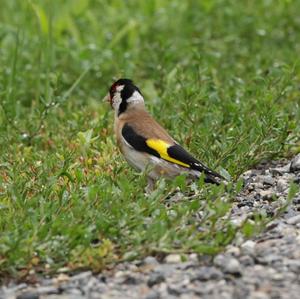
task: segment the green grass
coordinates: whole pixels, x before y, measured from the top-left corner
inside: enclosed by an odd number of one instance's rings
[[[300,71],[299,64],[300,40],[299,1],[227,1],[223,0],[185,1],[150,0],[146,1],[100,0],[71,0],[65,1],[11,0],[1,2],[0,19],[0,277],[12,276],[21,278],[34,270],[42,273],[55,271],[59,267],[101,269],[108,264],[145,255],[166,252],[181,252],[216,253],[232,240],[237,230],[249,235],[255,231],[259,223],[246,221],[242,228],[234,228],[225,216],[239,187],[232,187],[226,193],[223,187],[205,186],[200,182],[192,185],[197,195],[169,205],[167,195],[178,186],[185,190],[184,178],[180,177],[173,182],[160,181],[156,191],[148,197],[144,196],[145,177],[136,173],[128,167],[117,151],[113,135],[113,114],[109,106],[101,101],[111,83],[119,77],[132,78],[144,93],[148,109],[171,132],[173,136],[210,167],[229,172],[234,182],[240,174],[262,160],[276,158],[299,150],[300,121],[299,92]],[[204,213],[201,222],[194,217],[198,209]]]

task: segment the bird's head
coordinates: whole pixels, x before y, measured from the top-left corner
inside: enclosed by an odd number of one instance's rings
[[[109,92],[108,99],[112,107],[117,113],[119,115],[124,112],[125,112],[128,107],[138,104],[144,103],[144,100],[142,95],[138,87],[134,85],[133,81],[129,79],[119,79],[110,86]]]

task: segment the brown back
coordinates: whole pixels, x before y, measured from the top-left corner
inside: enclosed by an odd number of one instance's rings
[[[119,116],[119,122],[118,126],[122,128],[125,123],[128,123],[138,134],[143,136],[147,138],[160,139],[165,141],[171,144],[174,144],[174,140],[170,136],[165,129],[158,124],[149,114],[142,106],[135,105]]]

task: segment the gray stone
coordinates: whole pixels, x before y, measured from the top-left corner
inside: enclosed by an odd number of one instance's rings
[[[300,214],[297,215],[292,217],[286,220],[287,223],[293,225],[300,223]]]
[[[221,267],[225,264],[226,260],[226,256],[225,258],[224,254],[219,254],[214,258],[213,262],[215,266]]]
[[[241,245],[242,252],[245,254],[250,255],[254,255],[255,251],[255,248],[256,242],[255,242],[251,240],[247,240],[246,242]]]
[[[259,291],[254,291],[251,295],[251,299],[270,299],[270,296],[267,294],[263,292]]]
[[[157,265],[158,263],[157,259],[155,257],[151,256],[147,256],[143,261],[144,264],[153,265]]]
[[[70,281],[74,281],[83,280],[87,279],[92,276],[92,272],[90,271],[85,271],[87,272],[83,272],[78,274],[71,277],[70,276]]]
[[[237,259],[230,256],[226,256],[221,254],[215,257],[214,262],[215,265],[220,267],[223,271],[224,273],[240,275],[241,273],[241,266],[238,260]]]
[[[262,199],[267,200],[273,200],[274,195],[275,195],[273,190],[271,189],[267,189],[269,190],[261,190],[260,193],[259,193],[262,198]]]
[[[40,296],[38,295],[40,294],[35,291],[28,291],[30,292],[25,292],[20,294],[15,298],[18,299],[39,299]]]
[[[139,283],[140,282],[139,279],[138,279],[132,275],[129,274],[125,276],[123,281],[121,282],[124,284],[131,285],[135,285]]]
[[[170,284],[169,286],[168,284],[167,290],[170,295],[179,296],[182,294],[185,294],[190,292],[189,289],[188,289],[183,286],[176,284]]]
[[[263,256],[259,256],[256,258],[261,264],[266,265],[275,264],[273,263],[278,262],[282,260],[282,257],[278,254],[270,254],[272,253],[268,254],[267,253]]]
[[[71,289],[67,289],[66,292],[67,294],[74,295],[78,295],[78,296],[82,295],[82,291],[80,289],[74,288],[69,288]]]
[[[259,179],[263,184],[264,185],[269,185],[271,186],[275,184],[275,179],[271,178],[273,177],[269,175],[263,175],[265,176],[260,176]]]
[[[152,291],[148,293],[143,299],[160,299],[160,294],[156,291]]]
[[[249,295],[249,290],[247,286],[248,285],[243,284],[240,280],[237,280],[235,283],[235,287],[232,294],[232,298],[247,298]]]
[[[242,255],[239,259],[239,260],[241,264],[241,265],[246,266],[252,266],[254,264],[254,260],[251,256],[247,255]]]
[[[9,288],[10,293],[11,292],[15,292],[19,291],[28,287],[29,286],[25,283],[21,283],[17,285],[12,286],[14,287]]]
[[[286,181],[287,180],[282,179],[278,179],[277,182],[277,191],[281,193],[282,193],[288,189],[288,185]]]
[[[259,181],[253,184],[254,186],[254,190],[261,190],[265,188],[265,187],[261,181]]]
[[[270,171],[273,175],[279,175],[277,174],[281,175],[285,173],[289,173],[290,171],[290,167],[291,163],[290,163],[286,164],[287,165],[281,167],[271,168]]]
[[[219,279],[223,276],[222,272],[215,267],[201,267],[196,273],[191,280],[193,281],[198,280],[202,281],[215,280]]]
[[[290,172],[295,172],[300,171],[300,154],[299,154],[293,158],[290,165]]]
[[[284,263],[290,271],[297,273],[300,273],[300,260],[286,259],[284,262]]]
[[[224,272],[226,273],[233,274],[241,274],[241,267],[240,263],[237,259],[233,258],[230,258],[226,263],[224,268]]]
[[[165,281],[165,277],[163,273],[158,272],[155,272],[151,273],[149,278],[147,282],[147,284],[149,287],[153,287],[155,285]]]
[[[60,294],[58,293],[60,293],[60,289],[59,291],[58,287],[54,286],[41,286],[37,288],[37,292],[41,295]]]

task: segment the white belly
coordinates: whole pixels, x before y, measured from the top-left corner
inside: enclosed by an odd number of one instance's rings
[[[143,153],[136,151],[131,147],[124,145],[122,148],[122,152],[125,158],[129,164],[137,170],[140,171],[144,171],[149,163],[149,157],[148,157]]]
[[[192,171],[188,169],[154,156],[134,150],[130,145],[124,144],[121,149],[124,156],[128,163],[134,168],[139,171],[147,171],[147,175],[153,179],[156,179],[162,176],[166,177],[171,178],[175,177],[185,172],[188,172],[190,176],[195,177],[199,177],[200,173],[197,171]]]

